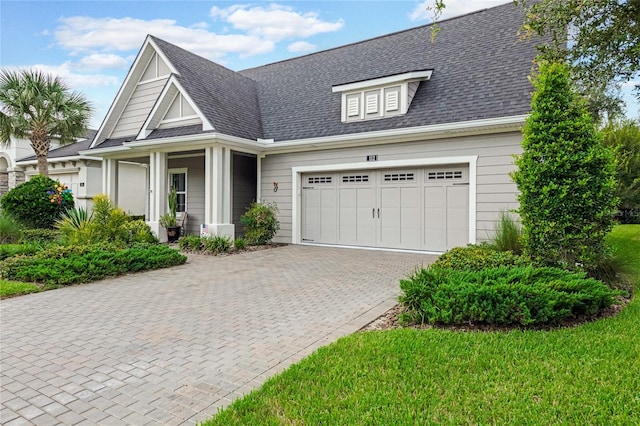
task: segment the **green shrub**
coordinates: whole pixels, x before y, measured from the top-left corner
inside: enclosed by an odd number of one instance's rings
[[[42,175],[38,175],[10,190],[1,200],[2,209],[26,227],[35,228],[52,228],[64,210],[74,207],[73,199],[68,189],[64,189],[59,182]]]
[[[65,285],[88,282],[132,272],[156,269],[177,265],[185,263],[186,257],[165,245],[147,245],[139,244],[129,248],[122,249],[116,246],[105,244],[99,246],[59,247],[48,249],[32,256],[16,256],[0,262],[0,274],[3,279],[19,281],[39,282],[51,285]]]
[[[523,266],[528,264],[528,261],[523,257],[516,255],[509,251],[498,251],[489,247],[476,245],[469,245],[465,247],[457,247],[452,249],[441,255],[438,259],[432,266],[437,267],[449,268],[459,270],[470,270],[477,271],[488,268],[492,268],[504,266]]]
[[[181,251],[195,252],[199,252],[203,249],[203,245],[202,238],[197,235],[188,235],[181,237],[178,241],[178,246]]]
[[[229,252],[232,246],[232,241],[229,237],[223,236],[209,236],[202,238],[202,245],[205,252],[209,254],[216,254],[225,253]]]
[[[56,223],[55,226],[63,236],[64,242],[71,245],[79,245],[90,244],[97,241],[96,235],[97,231],[92,220],[92,214],[89,214],[85,209],[80,207],[80,208],[69,209],[62,214],[60,218]]]
[[[0,214],[0,244],[14,243],[20,240],[22,234],[20,225],[14,218],[4,212],[3,214]]]
[[[253,202],[247,211],[241,216],[240,220],[245,227],[245,237],[248,243],[262,245],[268,243],[275,235],[280,228],[280,224],[277,218],[278,209],[276,203],[261,203]]]
[[[522,232],[520,227],[509,213],[502,211],[491,242],[491,246],[499,251],[510,251],[515,254],[519,255],[522,253],[521,238]]]
[[[39,251],[43,250],[43,246],[40,243],[33,243],[13,244],[4,244],[0,245],[0,260],[15,256],[22,255],[32,255],[39,252]]]
[[[235,239],[233,245],[236,250],[244,250],[246,247],[246,242],[244,238],[240,237]]]
[[[122,224],[122,228],[126,236],[126,240],[129,245],[140,243],[156,244],[160,242],[153,233],[151,229],[144,220],[128,220]]]
[[[566,64],[560,63],[541,63],[538,75],[534,80],[535,92],[532,99],[532,110],[523,129],[523,154],[516,159],[517,170],[512,176],[518,187],[520,207],[518,211],[523,228],[523,253],[538,264],[573,269],[581,267],[591,268],[597,265],[605,250],[605,237],[612,228],[614,215],[617,210],[617,200],[615,196],[615,164],[611,151],[602,145],[594,124],[583,103],[572,88],[570,73]]]
[[[26,243],[36,243],[45,245],[53,243],[57,241],[61,238],[61,234],[58,230],[52,229],[47,229],[42,228],[38,229],[22,229],[22,235],[21,242]]]
[[[478,271],[464,271],[442,268],[419,269],[400,283],[402,293],[399,300],[404,307],[403,321],[419,323],[458,324],[479,323],[501,325],[519,324],[524,326],[556,324],[565,319],[595,314],[610,306],[621,292],[612,290],[600,281],[588,277],[583,273],[566,271],[556,268],[541,268],[528,266],[492,268]]]

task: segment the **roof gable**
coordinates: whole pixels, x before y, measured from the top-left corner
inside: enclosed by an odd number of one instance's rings
[[[152,37],[147,36],[122,85],[103,121],[91,145],[92,148],[101,144],[105,139],[121,137],[122,135],[113,135],[114,131],[121,122],[122,117],[125,110],[130,104],[132,96],[138,87],[140,82],[148,82],[152,83],[156,80],[160,80],[164,74],[164,78],[168,78],[170,74],[178,72],[160,49],[159,50]],[[131,135],[135,136],[139,130],[139,126]],[[152,77],[152,66],[155,73]],[[158,77],[159,70],[161,77]]]
[[[180,127],[184,127],[188,125],[200,124],[199,131],[208,131],[215,130],[213,126],[208,119],[202,112],[196,103],[192,100],[175,75],[172,75],[167,82],[136,138],[138,140],[145,139],[155,130],[161,127],[167,128]]]

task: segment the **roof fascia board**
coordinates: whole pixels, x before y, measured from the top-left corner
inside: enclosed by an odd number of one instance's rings
[[[80,155],[108,155],[121,153],[171,149],[171,145],[195,144],[218,143],[239,147],[254,153],[274,154],[278,153],[295,152],[382,144],[387,143],[395,143],[451,137],[468,136],[519,131],[525,122],[527,115],[513,116],[415,127],[400,129],[393,129],[380,131],[276,142],[260,140],[250,140],[218,133],[211,133],[196,135],[190,135],[154,140],[146,140],[126,142],[121,146],[81,151]]]
[[[147,35],[143,44],[129,70],[126,77],[99,128],[90,146],[92,148],[95,146],[97,141],[108,138],[108,135],[103,137],[103,133],[110,133],[114,128],[107,129],[107,124],[113,114],[121,115],[128,101],[135,89],[137,82],[133,83],[134,76],[140,78],[145,69],[138,70],[140,63],[146,52],[149,46],[163,59],[173,74],[177,74],[177,71],[158,46],[153,40],[150,35]],[[122,101],[126,96],[127,102]],[[116,119],[113,126],[117,123]]]
[[[62,162],[78,161],[85,160],[89,160],[102,161],[102,158],[98,157],[83,155],[78,155],[76,156],[71,156],[52,158],[47,158],[47,163]],[[26,166],[31,165],[37,165],[39,161],[35,160],[30,160],[26,161],[16,161],[16,165]]]
[[[140,131],[136,137],[136,140],[144,140],[154,129],[149,128],[156,118],[161,114],[167,112],[159,110],[163,100],[168,94],[171,89],[172,85],[176,87],[178,93],[174,97],[180,94],[182,95],[196,112],[197,116],[202,120],[202,130],[205,131],[215,130],[213,126],[177,79],[176,75],[172,74],[169,78],[150,113],[144,123]]]
[[[387,85],[400,82],[420,80],[429,80],[432,74],[433,70],[425,70],[421,71],[414,71],[396,75],[378,78],[356,82],[332,86],[332,93],[341,92],[345,92],[355,90],[359,90],[376,86]]]
[[[501,133],[520,130],[525,121],[527,115],[514,116],[450,123],[415,127],[400,129],[394,129],[370,132],[286,141],[267,144],[266,153],[279,153],[308,150],[346,147],[388,143],[392,143],[448,137],[468,136],[492,133]]]

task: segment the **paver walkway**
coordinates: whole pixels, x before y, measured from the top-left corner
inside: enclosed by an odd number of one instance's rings
[[[169,269],[138,274],[0,301],[0,374],[1,398],[0,425],[35,424],[168,425],[191,424],[209,417],[236,398],[261,385],[264,380],[308,355],[318,348],[362,327],[392,306],[398,293],[398,280],[417,265],[430,263],[436,257],[423,254],[302,246],[286,246],[278,248],[226,257],[190,256],[188,264]]]

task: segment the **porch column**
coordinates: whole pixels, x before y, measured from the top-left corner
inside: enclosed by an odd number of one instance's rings
[[[168,191],[167,187],[168,183],[167,166],[167,154],[163,152],[152,152],[150,155],[149,178],[149,207],[148,224],[161,241],[166,241],[166,231],[160,226],[159,221],[160,217],[167,212],[167,197]]]
[[[205,148],[205,224],[207,227],[207,232],[212,235],[220,235],[234,237],[234,226],[231,222],[231,167],[230,150],[219,146],[214,146]]]
[[[118,204],[118,161],[113,159],[104,159],[102,166],[102,193],[106,194],[115,206]]]

